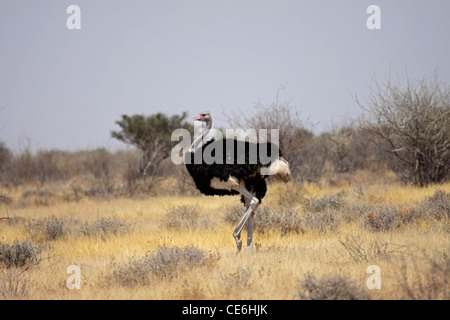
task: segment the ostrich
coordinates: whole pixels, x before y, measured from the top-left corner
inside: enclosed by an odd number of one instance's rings
[[[271,174],[275,179],[285,182],[290,181],[290,172],[288,162],[282,158],[281,151],[276,144],[268,142],[255,143],[234,139],[212,139],[204,142],[204,139],[210,131],[212,126],[212,118],[210,112],[202,112],[193,120],[205,122],[206,126],[199,138],[195,139],[185,156],[185,165],[200,192],[206,195],[241,195],[241,200],[245,206],[246,210],[236,227],[233,233],[237,248],[237,254],[242,250],[241,231],[247,222],[247,250],[252,251],[253,221],[253,215],[267,191],[265,179]],[[217,162],[206,161],[202,156],[208,149]],[[271,152],[269,161],[261,161],[260,149],[267,153]]]

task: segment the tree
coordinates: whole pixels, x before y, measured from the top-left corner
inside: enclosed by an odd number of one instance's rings
[[[174,115],[169,117],[162,113],[158,113],[148,116],[138,114],[130,116],[126,115],[122,115],[121,120],[114,122],[120,126],[121,130],[111,132],[111,136],[127,144],[137,147],[143,154],[143,162],[140,170],[142,175],[153,174],[159,163],[164,159],[170,156],[171,149],[173,145],[171,138],[172,132],[176,129],[183,128],[193,132],[193,125],[186,121],[187,113],[185,111],[180,115]]]
[[[425,187],[428,183],[439,183],[449,179],[450,169],[450,86],[439,80],[436,71],[429,79],[425,78],[416,83],[409,81],[404,89],[389,79],[381,86],[375,79],[375,89],[372,90],[367,106],[359,105],[365,110],[368,117],[364,122],[368,129],[374,134],[380,138],[386,151],[390,154],[390,166],[400,179]]]

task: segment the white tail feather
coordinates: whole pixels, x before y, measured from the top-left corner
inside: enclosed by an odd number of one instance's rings
[[[290,181],[291,177],[291,175],[288,162],[283,158],[281,157],[271,163],[269,167],[265,167],[261,168],[261,174],[264,175],[268,175],[273,176],[276,180],[280,180],[281,181],[286,182]]]

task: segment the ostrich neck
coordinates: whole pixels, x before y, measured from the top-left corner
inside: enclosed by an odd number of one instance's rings
[[[195,139],[190,148],[189,149],[190,152],[194,152],[195,150],[203,145],[203,142],[205,137],[209,132],[211,129],[212,125],[212,121],[211,119],[206,122],[206,126],[201,135]]]

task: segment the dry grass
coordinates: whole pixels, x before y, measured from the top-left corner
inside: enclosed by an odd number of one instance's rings
[[[14,201],[8,205],[8,219],[0,219],[0,243],[4,246],[27,240],[42,249],[40,263],[26,270],[0,267],[0,299],[313,299],[414,299],[449,299],[448,278],[449,221],[448,212],[450,183],[420,188],[391,184],[356,185],[343,182],[334,186],[307,184],[301,189],[293,185],[270,185],[268,193],[260,209],[260,225],[254,233],[255,249],[251,254],[244,252],[237,256],[232,232],[235,226],[226,219],[230,207],[238,209],[239,197],[173,196],[158,196],[145,199],[81,199],[69,201],[57,197],[49,202],[39,201],[20,202],[20,192],[9,194]],[[378,265],[381,270],[381,290],[369,290],[366,286],[368,265]],[[81,269],[81,290],[69,290],[66,286],[69,265],[78,265]],[[387,207],[395,222],[387,228],[373,229],[370,224],[370,212],[383,218]],[[36,233],[30,232],[30,226],[42,228]],[[6,216],[6,211],[0,206],[0,216]],[[442,190],[442,195],[436,194],[437,189]]]

